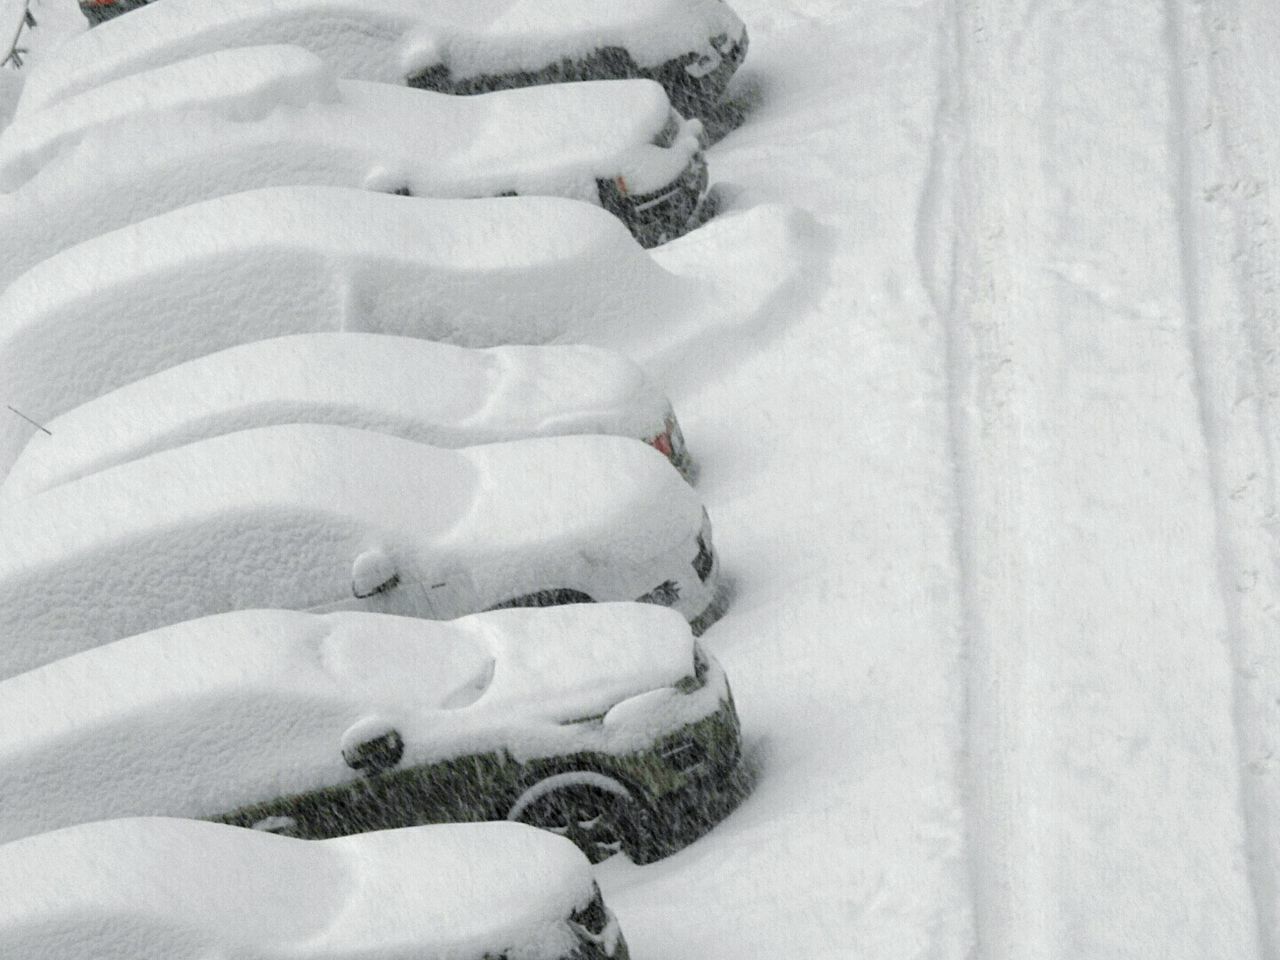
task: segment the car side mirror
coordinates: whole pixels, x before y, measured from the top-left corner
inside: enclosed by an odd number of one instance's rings
[[[369,717],[356,722],[342,736],[342,757],[348,767],[366,776],[373,776],[396,767],[402,759],[405,745],[399,731],[381,718]]]
[[[352,593],[357,598],[363,599],[390,590],[399,583],[399,573],[393,560],[379,549],[366,551],[355,558],[352,568]]]

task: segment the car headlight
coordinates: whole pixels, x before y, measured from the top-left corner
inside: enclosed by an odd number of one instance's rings
[[[608,926],[609,916],[604,904],[601,891],[597,884],[593,881],[593,896],[586,906],[575,910],[569,917],[570,922],[574,924],[594,937],[600,937]]]
[[[700,643],[695,641],[693,649],[694,673],[690,676],[683,678],[674,685],[676,690],[684,694],[690,694],[701,689],[706,685],[710,670],[710,661]]]
[[[669,148],[673,146],[678,136],[681,124],[681,118],[675,111],[670,110],[665,124],[652,140],[653,145],[663,148]]]

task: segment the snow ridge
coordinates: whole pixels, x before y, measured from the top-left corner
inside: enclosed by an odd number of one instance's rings
[[[1274,524],[1276,518],[1274,402],[1280,394],[1276,373],[1275,282],[1273,220],[1267,208],[1266,171],[1245,131],[1266,124],[1249,103],[1258,84],[1240,75],[1250,58],[1239,1],[1219,0],[1187,8],[1185,0],[1165,0],[1174,110],[1169,136],[1178,160],[1178,195],[1184,299],[1188,312],[1188,343],[1192,356],[1216,522],[1218,572],[1233,668],[1233,706],[1245,839],[1242,855],[1258,924],[1258,944],[1262,957],[1280,957],[1280,851],[1274,821],[1280,814],[1280,780],[1274,755],[1280,748],[1280,720],[1276,710],[1280,673],[1273,651],[1280,580]],[[1216,235],[1228,241],[1226,251],[1215,250],[1205,239]],[[1254,12],[1252,27],[1266,22]]]
[[[1259,816],[1240,786],[1237,740],[1245,720],[1233,691],[1231,638],[1239,636],[1221,587],[1223,523],[1214,521],[1215,434],[1203,428],[1209,397],[1199,382],[1217,369],[1194,349],[1206,310],[1195,302],[1197,241],[1185,225],[1191,178],[1181,146],[1188,115],[1166,0],[1121,5],[979,0],[951,5],[950,56],[940,65],[957,92],[943,113],[921,211],[921,232],[917,252],[936,305],[947,320],[951,431],[958,503],[956,536],[967,628],[968,839],[978,960],[1079,956],[1194,958],[1260,956],[1253,891],[1240,861]]]
[[[1027,652],[1022,635],[1021,489],[1016,416],[1019,389],[1011,360],[1013,331],[1007,327],[1008,305],[995,302],[1009,286],[995,279],[1003,258],[994,246],[1002,231],[982,180],[996,171],[996,156],[965,121],[977,111],[990,111],[994,78],[977,75],[998,59],[983,5],[956,3],[942,25],[939,110],[917,226],[917,254],[926,288],[944,324],[949,390],[949,433],[956,488],[955,544],[968,667],[964,723],[967,733],[966,828],[977,960],[1037,956],[1030,947],[1044,938],[1028,929],[1042,913],[1043,890],[1037,885],[1035,828],[1017,814],[1028,806],[1020,777],[1034,754],[1026,738],[1033,726],[1025,720]]]

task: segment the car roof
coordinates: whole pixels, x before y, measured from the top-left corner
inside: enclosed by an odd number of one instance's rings
[[[349,332],[302,334],[254,342],[209,354],[157,373],[77,406],[45,424],[48,434],[37,431],[0,485],[0,500],[21,499],[79,477],[168,448],[249,427],[298,422],[330,423],[378,431],[437,446],[457,447],[538,435],[605,433],[644,438],[660,432],[670,404],[635,364],[613,351],[587,346],[510,346],[475,350],[406,337]]]
[[[584,0],[494,0],[465,4],[394,0],[277,0],[268,6],[257,0],[169,0],[134,12],[127,26],[118,17],[70,40],[41,61],[27,84],[17,110],[20,116],[118,77],[212,50],[263,43],[297,42],[338,66],[343,76],[393,83],[446,59],[454,76],[502,70],[537,70],[564,57],[584,56],[606,46],[625,46],[640,66],[655,66],[682,54],[699,52],[710,38],[722,34],[740,37],[743,23],[721,0],[637,0],[624,4]]]
[[[659,267],[613,216],[596,207],[558,198],[534,197],[458,201],[384,196],[361,190],[318,186],[263,189],[221,197],[153,217],[71,247],[31,269],[0,294],[0,382],[6,383],[6,402],[41,423],[72,407],[137,379],[223,348],[276,335],[331,330],[404,334],[472,346],[589,339],[611,328],[634,328],[702,292]],[[15,257],[48,241],[35,224],[55,226],[75,214],[74,193],[47,209],[32,201],[29,219],[13,220]],[[0,416],[0,472],[5,469],[36,430],[18,416]]]
[[[366,958],[374,944],[387,960],[473,959],[521,945],[535,957],[557,957],[572,940],[554,934],[564,918],[592,895],[589,865],[568,840],[518,824],[452,824],[373,833],[320,842],[295,840],[229,826],[162,818],[139,818],[85,824],[19,840],[0,848],[0,946],[34,949],[51,960],[98,960],[101,940],[129,943],[129,960],[171,960],[177,947],[185,956],[231,948],[237,957],[270,959],[287,950],[290,957],[336,960]],[[54,924],[68,936],[49,942],[47,929]],[[539,937],[552,940],[539,951]]]

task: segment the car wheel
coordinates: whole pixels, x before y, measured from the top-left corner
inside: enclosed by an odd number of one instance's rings
[[[577,845],[594,865],[625,849],[628,833],[630,800],[624,796],[590,785],[579,784],[555,789],[527,803],[512,819],[551,831],[569,839]]]

